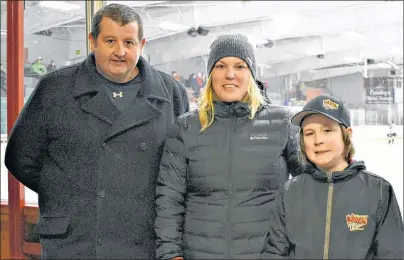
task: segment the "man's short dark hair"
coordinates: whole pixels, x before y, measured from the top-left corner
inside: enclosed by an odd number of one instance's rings
[[[138,36],[140,41],[143,37],[143,23],[141,18],[139,14],[135,10],[130,7],[126,5],[118,4],[110,4],[103,7],[97,11],[93,17],[92,22],[92,35],[95,40],[100,32],[100,24],[103,17],[107,17],[118,23],[122,26],[134,22],[138,23]]]

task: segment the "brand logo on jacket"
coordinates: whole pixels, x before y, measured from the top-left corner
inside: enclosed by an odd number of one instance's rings
[[[346,215],[346,219],[347,225],[350,231],[362,231],[367,224],[368,222],[368,215],[360,215],[352,213],[350,215]]]
[[[114,98],[119,97],[123,98],[121,97],[123,97],[123,92],[120,92],[116,93],[118,92],[113,92],[113,96]]]
[[[261,134],[251,134],[250,136],[250,140],[267,140],[268,138],[267,134],[265,133]]]

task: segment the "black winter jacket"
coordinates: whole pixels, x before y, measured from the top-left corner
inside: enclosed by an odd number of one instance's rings
[[[263,255],[263,259],[378,259],[403,259],[403,225],[398,204],[391,185],[384,179],[367,171],[363,162],[359,161],[351,164],[346,170],[334,173],[329,177],[323,172],[313,166],[308,172],[286,182],[277,199],[277,207],[273,209],[266,246]]]
[[[43,259],[131,259],[136,258],[153,259],[155,254],[155,234],[154,229],[156,181],[162,152],[168,129],[179,115],[189,111],[188,98],[184,87],[170,76],[155,69],[141,57],[138,66],[142,78],[140,90],[130,106],[120,112],[105,91],[97,75],[94,55],[90,54],[88,58],[81,63],[59,69],[43,76],[21,112],[10,136],[5,155],[5,165],[16,178],[27,187],[38,193],[40,216],[35,232],[39,232]]]
[[[296,175],[300,173],[300,166],[297,156],[298,149],[296,139],[297,129],[289,125],[290,113],[286,108],[271,105],[258,111],[254,119],[249,120],[250,111],[247,104],[241,102],[230,105],[220,102],[215,102],[215,118],[213,124],[201,133],[197,110],[181,116],[168,136],[164,150],[158,178],[156,218],[155,227],[157,238],[156,258],[167,259],[181,255],[186,259],[232,259],[236,258],[251,259],[259,259],[266,236],[266,228],[269,224],[269,213],[278,190],[289,177],[289,173]]]

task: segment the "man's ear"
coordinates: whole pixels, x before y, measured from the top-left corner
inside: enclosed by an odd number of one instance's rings
[[[91,32],[88,34],[88,38],[90,45],[90,50],[91,52],[95,50],[94,49],[96,44],[96,39],[94,39],[93,34]]]
[[[140,43],[141,50],[143,50],[144,47],[146,43],[146,39],[144,38],[143,37]]]

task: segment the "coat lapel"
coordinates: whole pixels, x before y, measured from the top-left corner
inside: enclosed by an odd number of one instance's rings
[[[164,103],[171,103],[168,91],[161,77],[157,71],[150,67],[141,56],[138,63],[138,67],[140,71],[141,79],[141,87],[136,97],[128,107],[122,111],[107,134],[107,139],[111,138],[129,129],[148,122],[162,115],[165,107]]]
[[[77,78],[74,89],[74,94],[75,98],[82,98],[87,95],[91,95],[91,97],[83,102],[81,106],[82,110],[103,121],[111,125],[113,124],[119,114],[119,111],[107,95],[99,88],[102,88],[102,82],[99,81],[95,75],[97,75],[95,66],[94,55],[90,54],[88,58],[82,63],[78,73]]]
[[[146,123],[162,115],[165,107],[164,103],[171,103],[171,99],[166,86],[159,73],[148,64],[141,56],[137,65],[141,76],[141,87],[138,94],[129,106],[121,112],[118,110],[112,100],[101,90],[102,84],[96,77],[96,71],[94,55],[90,54],[88,58],[81,64],[81,68],[78,73],[74,91],[75,98],[82,98],[91,94],[91,97],[82,103],[82,110],[111,125],[106,138],[109,139],[125,131],[130,128]]]

